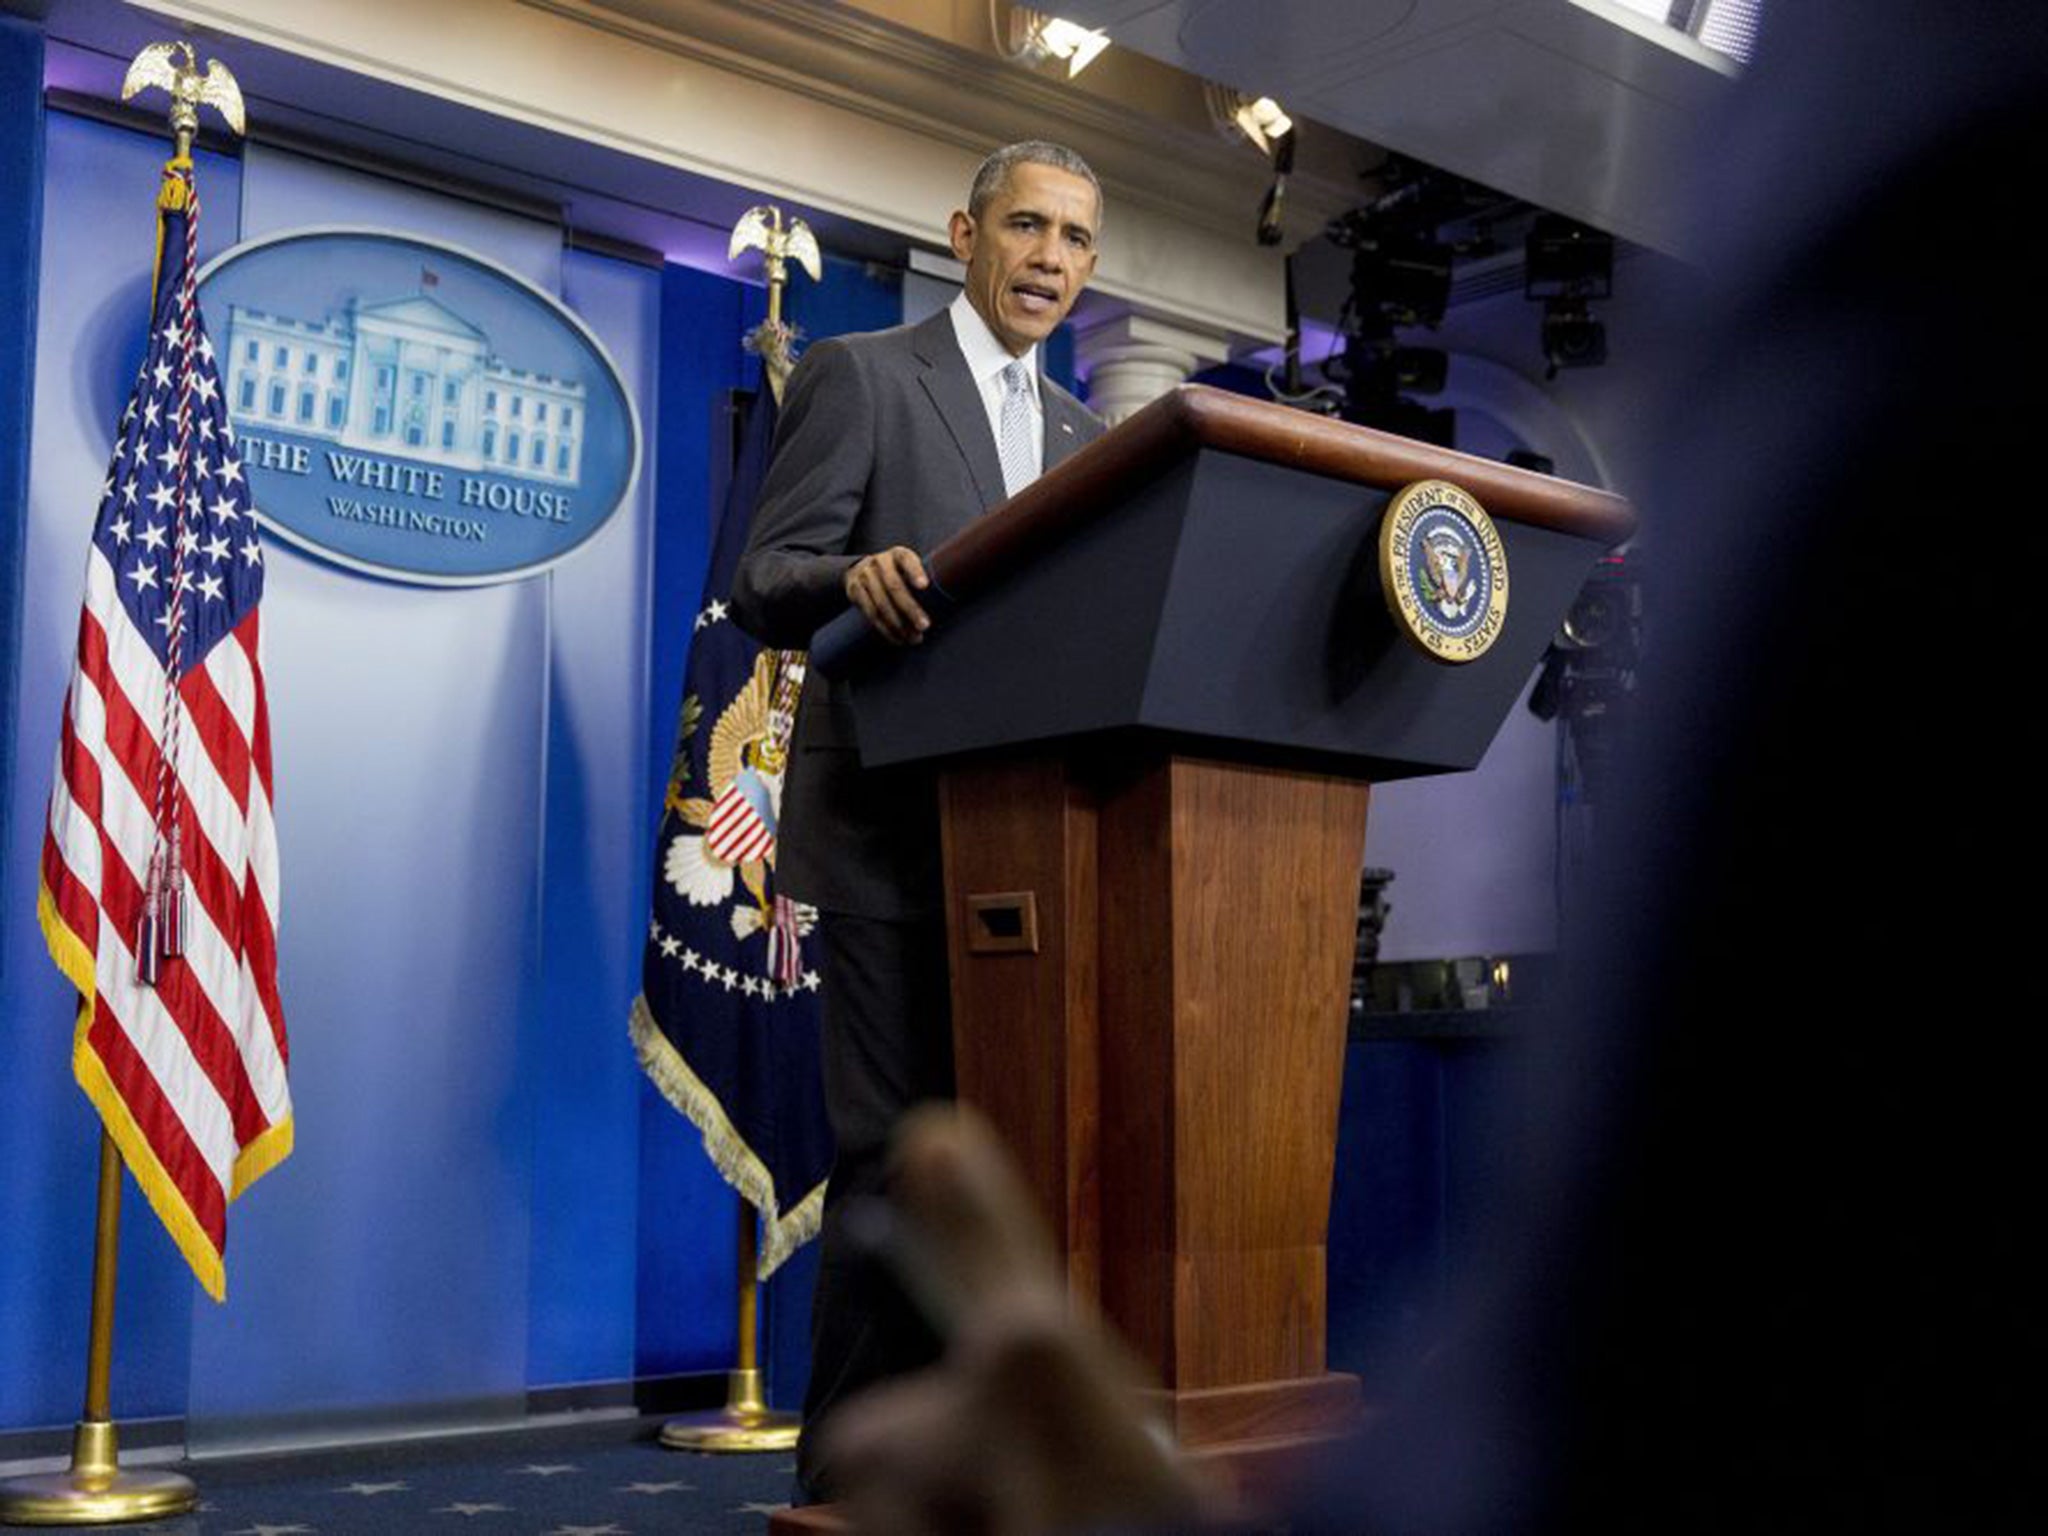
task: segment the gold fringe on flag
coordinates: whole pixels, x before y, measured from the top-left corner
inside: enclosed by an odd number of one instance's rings
[[[630,1029],[640,1064],[668,1101],[698,1128],[705,1150],[720,1174],[760,1215],[763,1235],[757,1266],[757,1278],[765,1282],[784,1261],[818,1233],[826,1185],[821,1182],[787,1212],[780,1211],[766,1165],[731,1124],[715,1094],[699,1079],[656,1023],[643,997],[636,996],[631,1010]]]

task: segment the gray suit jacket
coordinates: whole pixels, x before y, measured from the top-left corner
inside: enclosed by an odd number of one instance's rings
[[[789,379],[771,462],[731,597],[740,626],[767,645],[796,649],[847,607],[843,574],[861,556],[900,544],[924,554],[1005,497],[993,432],[945,310],[916,325],[820,341],[807,350]],[[778,889],[825,910],[901,920],[938,911],[942,900],[935,785],[928,769],[862,770],[850,711],[822,677],[812,674],[800,702],[782,803],[777,854]],[[1049,469],[1104,430],[1101,421],[1052,381],[1043,379],[1044,465]]]

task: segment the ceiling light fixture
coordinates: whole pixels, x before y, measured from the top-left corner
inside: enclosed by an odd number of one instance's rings
[[[1276,142],[1292,130],[1292,121],[1271,97],[1261,97],[1241,105],[1233,114],[1233,122],[1256,147],[1270,155]]]
[[[1265,96],[1255,98],[1209,81],[1206,96],[1212,120],[1226,137],[1241,138],[1270,157],[1275,154],[1277,145],[1290,134],[1294,126],[1290,117],[1273,98]]]
[[[1006,27],[998,23],[995,0],[991,0],[991,28],[1004,55],[1013,61],[1035,65],[1050,59],[1066,60],[1069,79],[1079,74],[1108,47],[1111,40],[1105,32],[1021,6],[1010,6]]]

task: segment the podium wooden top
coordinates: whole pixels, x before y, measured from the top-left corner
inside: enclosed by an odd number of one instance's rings
[[[1542,527],[1612,547],[1634,534],[1637,516],[1626,501],[1609,493],[1515,467],[1201,385],[1181,385],[1156,401],[931,552],[931,573],[945,593],[962,600],[1049,543],[1109,508],[1179,459],[1205,447],[1387,491],[1430,477],[1451,480],[1476,497],[1492,517]]]

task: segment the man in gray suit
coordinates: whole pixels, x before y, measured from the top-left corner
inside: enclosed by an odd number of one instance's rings
[[[1094,270],[1102,213],[1100,186],[1081,157],[1057,145],[1033,141],[997,150],[977,172],[966,208],[950,216],[950,247],[967,268],[963,294],[947,309],[916,325],[822,341],[808,349],[790,378],[774,451],[732,597],[740,625],[768,646],[803,648],[816,629],[852,605],[891,644],[922,644],[932,622],[918,595],[929,584],[921,556],[1101,432],[1101,422],[1038,370],[1038,346],[1064,319]],[[819,1425],[845,1396],[929,1360],[937,1343],[846,1242],[843,1218],[850,1202],[881,1192],[889,1135],[913,1103],[952,1095],[953,1066],[935,781],[926,770],[863,770],[846,705],[813,673],[799,703],[777,842],[780,891],[820,908],[824,987],[823,1079],[837,1149],[825,1206],[799,1475],[806,1497],[832,1497],[832,1477],[817,1455]]]

